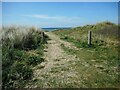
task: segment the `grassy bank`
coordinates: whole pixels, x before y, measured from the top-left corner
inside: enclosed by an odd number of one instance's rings
[[[44,39],[42,41],[42,37],[41,35],[42,31],[34,27],[28,27],[30,28],[24,27],[2,27],[4,28],[0,31],[1,33],[1,41],[0,43],[2,43],[2,80],[3,84],[1,88],[10,90],[12,88],[23,88],[27,82],[32,81],[33,74],[32,67],[33,67],[38,64],[44,61],[44,58],[42,58],[43,54],[44,44],[47,41],[48,37],[47,35],[44,35]]]
[[[120,58],[118,55],[119,43],[119,39],[118,41],[119,36],[118,36],[120,31],[118,30],[118,26],[112,23],[108,22],[103,22],[95,25],[87,25],[82,27],[78,27],[67,30],[60,30],[52,31],[56,34],[59,35],[61,39],[72,43],[77,47],[80,49],[78,50],[74,50],[70,48],[65,47],[65,45],[63,44],[61,45],[64,50],[69,54],[73,54],[80,58],[80,61],[75,61],[75,65],[71,66],[75,68],[78,73],[79,77],[80,77],[79,80],[82,81],[81,87],[118,87],[119,83],[118,76],[119,72],[118,71],[118,65]],[[90,48],[87,43],[87,39],[88,31],[91,30],[92,32],[92,45]]]

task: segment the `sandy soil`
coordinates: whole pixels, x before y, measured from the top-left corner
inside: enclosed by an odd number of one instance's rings
[[[66,42],[62,40],[56,35],[51,32],[46,32],[46,33],[49,37],[52,40],[49,40],[44,51],[45,51],[44,54],[45,62],[43,62],[35,67],[34,70],[34,77],[38,80],[37,84],[30,86],[33,87],[43,87],[47,88],[51,87],[60,87],[60,83],[63,86],[66,82],[66,84],[68,83],[75,83],[77,81],[75,79],[75,82],[74,81],[74,79],[78,78],[77,77],[77,73],[74,69],[74,68],[71,67],[71,64],[74,64],[74,61],[79,59],[74,55],[70,55],[66,53],[65,52],[61,47],[61,44],[63,44],[67,47],[72,48],[77,50],[77,48],[70,43],[68,42]],[[54,85],[56,86],[53,86],[54,84],[52,86],[51,82],[52,80],[56,80],[53,82],[58,82]]]

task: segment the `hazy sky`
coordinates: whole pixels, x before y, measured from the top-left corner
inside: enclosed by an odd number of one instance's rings
[[[69,27],[67,26],[72,27],[79,26],[87,24],[93,24],[97,22],[108,21],[110,21],[116,23],[118,22],[118,3],[116,2],[76,2],[78,3],[72,2],[35,2],[3,2],[2,10],[3,20],[3,25],[15,25],[13,24],[22,25],[36,25],[40,27]]]

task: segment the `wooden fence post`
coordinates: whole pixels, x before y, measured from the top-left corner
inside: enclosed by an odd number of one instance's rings
[[[43,44],[44,40],[44,32],[41,32],[41,41]]]
[[[91,38],[92,32],[90,31],[88,31],[88,45],[91,46]]]

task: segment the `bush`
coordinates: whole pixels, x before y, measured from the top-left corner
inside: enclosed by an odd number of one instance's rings
[[[10,74],[14,74],[14,77],[19,80],[24,80],[31,79],[32,75],[33,74],[31,68],[30,70],[29,66],[23,63],[19,62],[15,62],[13,66],[10,68],[12,68],[10,72],[12,73]]]
[[[40,34],[33,29],[31,29],[27,36],[24,38],[23,43],[23,48],[26,49],[31,49],[29,50],[33,49],[36,49],[38,45],[38,37],[40,40]]]
[[[15,62],[9,69],[8,71],[3,70],[3,75],[4,75],[2,80],[3,84],[3,89],[14,88],[18,87],[25,84],[24,83],[24,82],[30,79],[31,79],[31,78],[33,75],[32,69],[30,69],[30,67],[20,62]]]
[[[40,44],[41,43],[41,44],[46,42],[46,41],[48,37],[47,35],[44,35],[44,40],[42,43],[41,40],[41,31],[33,27],[29,28],[21,27],[11,27],[7,28],[9,27],[4,27],[4,30],[0,31],[3,32],[3,36],[2,40],[3,46],[7,46],[12,47],[19,49],[28,50],[36,49]]]
[[[33,66],[38,64],[39,63],[43,62],[44,60],[44,59],[38,56],[30,56],[26,61],[27,64],[29,65],[33,65]]]
[[[31,68],[31,64],[32,66],[36,65],[41,62],[45,60],[42,58],[41,57],[42,54],[39,56],[35,56],[27,55],[28,50],[30,50],[37,49],[39,45],[40,48],[39,49],[39,53],[42,53],[42,51],[41,49],[43,49],[42,44],[44,44],[46,41],[48,37],[47,35],[44,36],[44,40],[45,41],[41,42],[41,31],[37,29],[32,27],[33,28],[19,27],[3,27],[3,30],[0,30],[1,33],[0,34],[1,35],[0,38],[2,42],[2,80],[3,84],[1,88],[10,90],[12,88],[20,87],[24,87],[27,82],[32,79],[33,73]]]

